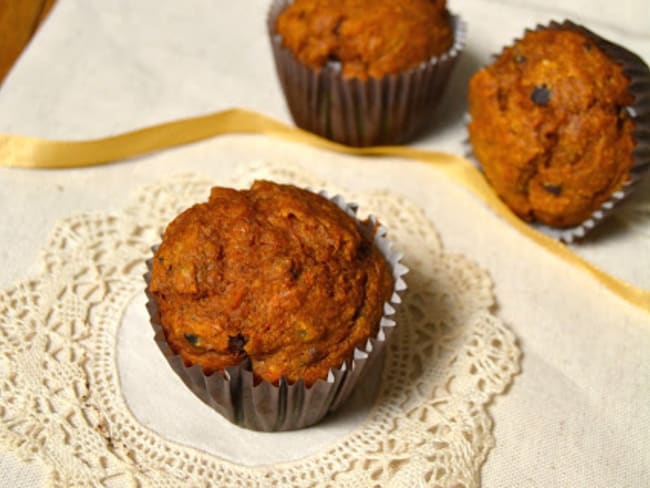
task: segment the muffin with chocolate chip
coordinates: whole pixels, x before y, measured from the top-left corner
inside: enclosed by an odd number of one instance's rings
[[[527,32],[524,37],[505,49],[493,63],[476,73],[470,81],[469,94],[470,123],[468,129],[473,152],[496,192],[515,213],[524,219],[562,228],[577,225],[584,221],[628,181],[634,161],[635,123],[628,109],[636,99],[630,89],[630,80],[623,70],[621,62],[604,52],[596,35],[567,22]]]
[[[392,271],[383,254],[373,243],[373,235],[363,232],[354,219],[330,200],[306,190],[259,180],[248,191],[214,187],[208,201],[191,207],[171,222],[153,259],[149,291],[158,308],[159,320],[171,349],[188,365],[198,365],[206,375],[248,362],[256,380],[277,384],[282,377],[290,384],[302,380],[307,387],[328,377],[331,368],[338,368],[350,359],[355,348],[363,348],[369,338],[376,336],[386,303],[392,298],[394,281]]]
[[[323,136],[348,145],[361,146],[404,142],[416,136],[433,121],[432,114],[464,44],[464,24],[448,11],[445,0],[274,0],[269,14],[268,27],[278,74],[291,113],[297,125]]]
[[[304,64],[318,71],[332,60],[340,62],[344,78],[358,78],[364,80],[369,77],[380,78],[386,75],[413,68],[432,57],[448,51],[453,42],[453,30],[445,0],[342,0],[296,0],[277,18],[277,31],[282,37],[284,45]]]

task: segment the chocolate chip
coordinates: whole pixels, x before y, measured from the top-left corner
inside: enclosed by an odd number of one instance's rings
[[[536,104],[542,106],[546,106],[549,102],[551,97],[551,93],[549,89],[545,85],[541,85],[534,88],[530,96],[531,100]]]
[[[562,192],[562,185],[556,185],[544,183],[542,186],[545,191],[556,196],[559,196]]]
[[[196,346],[198,345],[199,339],[197,335],[189,333],[184,333],[184,337],[188,343],[192,345],[192,346]]]
[[[244,347],[247,342],[246,338],[240,333],[235,336],[229,336],[228,343],[228,350],[233,354],[239,354],[244,352]]]
[[[290,270],[290,273],[293,280],[297,280],[301,274],[302,270],[300,266],[296,263],[292,262]]]
[[[164,263],[164,258],[162,256],[158,256],[157,259],[159,263]]]
[[[362,241],[359,246],[358,249],[359,256],[362,258],[367,258],[371,253],[371,247],[370,243],[366,241]]]

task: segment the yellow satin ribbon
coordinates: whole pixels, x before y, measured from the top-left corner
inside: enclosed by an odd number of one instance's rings
[[[480,197],[497,213],[520,232],[565,261],[589,273],[608,289],[630,303],[650,313],[650,291],[636,287],[612,276],[580,257],[563,244],[537,231],[515,216],[494,193],[478,170],[463,158],[447,153],[419,150],[402,146],[391,146],[356,148],[344,146],[282,123],[257,113],[240,109],[234,109],[202,116],[175,121],[100,139],[81,141],[56,141],[16,135],[0,135],[0,166],[40,169],[69,168],[105,164],[225,134],[240,133],[268,134],[338,152],[361,156],[391,156],[416,160],[431,164]]]

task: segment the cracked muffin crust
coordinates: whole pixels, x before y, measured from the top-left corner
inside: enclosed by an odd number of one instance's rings
[[[504,50],[495,62],[474,75],[469,86],[469,108],[471,119],[468,129],[473,151],[488,179],[499,195],[514,212],[526,220],[537,221],[556,227],[567,227],[581,223],[627,181],[633,163],[634,123],[626,109],[635,99],[628,89],[629,81],[618,64],[599,49],[589,37],[569,29],[550,28],[527,32],[523,38]]]
[[[276,29],[283,39],[283,43],[302,63],[317,70],[330,61],[341,61],[343,78],[357,78],[365,80],[369,77],[379,78],[413,68],[425,61],[449,50],[453,42],[453,33],[445,0],[296,0],[278,17]]]
[[[226,188],[213,188],[208,202],[195,205],[181,214],[169,224],[153,260],[149,290],[156,302],[167,341],[187,365],[199,364],[206,374],[249,360],[256,379],[276,382],[284,375],[290,383],[303,379],[308,387],[319,379],[325,379],[330,368],[338,367],[377,330],[385,302],[390,299],[394,287],[391,271],[382,254],[359,229],[354,219],[324,197],[292,186],[257,180],[249,190],[238,191]]]

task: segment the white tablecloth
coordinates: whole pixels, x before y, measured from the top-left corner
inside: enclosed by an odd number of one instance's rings
[[[230,136],[107,167],[48,172],[0,169],[0,196],[1,285],[7,286],[17,279],[34,274],[39,251],[56,220],[78,212],[118,209],[133,190],[162,176],[190,171],[213,176],[225,175],[253,159],[295,162],[338,183],[356,189],[385,188],[407,195],[428,212],[449,251],[463,253],[490,271],[494,280],[499,316],[517,333],[523,353],[522,372],[510,390],[492,406],[496,445],[483,469],[483,486],[617,486],[638,487],[650,484],[650,315],[620,300],[580,270],[573,269],[509,228],[477,199],[433,169],[419,164],[388,160],[371,161],[319,153],[289,143],[252,136]],[[69,139],[98,137],[163,121],[234,107],[246,107],[291,122],[275,75],[264,25],[267,1],[234,2],[201,0],[186,2],[61,0],[0,89],[0,132]],[[416,146],[461,153],[466,86],[470,75],[503,45],[537,23],[570,18],[637,52],[646,62],[650,61],[650,6],[645,0],[621,3],[576,1],[450,0],[450,9],[462,15],[469,24],[468,44],[439,111],[435,129]],[[646,289],[650,288],[650,223],[629,226],[616,219],[590,241],[573,247],[577,252],[611,273]],[[44,481],[39,463],[23,464],[7,453],[0,460],[3,486],[37,486]],[[649,204],[650,185],[635,200],[636,209]]]

